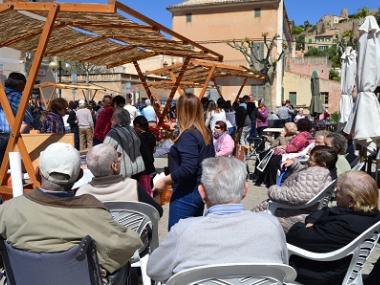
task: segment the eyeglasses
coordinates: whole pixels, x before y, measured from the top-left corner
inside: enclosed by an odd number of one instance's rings
[[[213,128],[217,129],[221,129],[221,127],[220,126],[216,126]]]

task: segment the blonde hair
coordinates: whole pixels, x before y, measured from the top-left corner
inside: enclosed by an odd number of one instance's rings
[[[378,210],[378,201],[379,195],[376,181],[372,177],[366,173],[362,171],[349,171],[342,174],[338,179],[337,184],[344,195],[350,196],[354,204],[352,208],[353,211],[358,212],[370,213]]]
[[[184,131],[188,129],[193,128],[197,129],[201,134],[206,145],[210,143],[210,135],[205,125],[204,119],[203,108],[200,100],[197,96],[187,93],[179,97],[176,108],[179,127],[180,133],[177,139],[178,140],[181,135]]]

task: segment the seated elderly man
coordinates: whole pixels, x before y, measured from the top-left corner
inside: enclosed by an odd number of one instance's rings
[[[40,164],[41,188],[32,191],[4,203],[0,208],[0,235],[15,247],[24,250],[36,252],[51,252],[64,251],[78,244],[84,236],[89,235],[95,240],[100,264],[103,276],[125,267],[133,253],[142,246],[141,241],[136,233],[121,226],[113,220],[112,216],[102,203],[90,195],[74,196],[70,189],[80,176],[80,154],[73,146],[63,143],[53,143],[40,153]],[[112,284],[125,284],[125,282]]]
[[[202,163],[201,184],[198,191],[208,208],[205,216],[183,219],[173,227],[150,257],[147,268],[148,276],[157,281],[165,281],[177,272],[197,266],[226,263],[257,262],[288,263],[288,256],[284,232],[276,218],[266,213],[255,213],[245,210],[241,202],[247,191],[246,177],[247,173],[245,164],[234,158],[219,157],[205,159]]]
[[[117,152],[114,147],[108,144],[100,144],[91,148],[88,152],[86,158],[87,166],[94,176],[91,182],[80,187],[76,193],[76,197],[83,194],[90,194],[94,196],[99,200],[103,202],[143,202],[151,205],[156,208],[161,216],[163,211],[161,206],[156,203],[137,182],[136,180],[130,178],[124,177],[120,175],[120,159]]]

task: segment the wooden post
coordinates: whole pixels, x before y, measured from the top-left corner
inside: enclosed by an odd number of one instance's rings
[[[199,98],[203,98],[203,97],[205,94],[208,87],[210,81],[213,77],[216,67],[215,65],[213,66],[212,66],[204,83],[204,85],[199,95]]]
[[[247,77],[245,78],[244,78],[243,82],[235,98],[234,103],[237,102],[240,95],[245,86],[246,83],[248,79]]]
[[[190,61],[190,57],[186,57],[179,73],[170,92],[169,96],[167,99],[166,104],[162,113],[160,116],[159,120],[159,124],[162,124],[163,121],[165,116],[166,116],[170,109],[171,105],[171,103],[177,90],[180,83],[185,72]]]
[[[16,144],[18,144],[20,153],[22,157],[24,165],[33,183],[34,187],[38,187],[39,186],[31,159],[20,136],[20,128],[34,84],[35,80],[37,76],[44,53],[58,12],[58,5],[54,3],[47,3],[44,9],[49,11],[45,24],[42,31],[36,51],[34,56],[33,61],[21,99],[16,117],[13,117],[13,114],[8,114],[7,120],[11,128],[11,132],[0,170],[1,185],[5,185],[5,177],[9,164],[9,157],[8,155],[10,151],[14,150]]]
[[[170,71],[170,74],[173,84],[175,84],[177,78],[174,72],[172,71]],[[181,96],[185,94],[185,93],[184,89],[180,86],[178,86],[178,92],[179,92]]]
[[[148,85],[145,77],[141,70],[141,69],[137,61],[133,61],[133,63],[138,74],[140,80],[146,92],[148,97],[151,101],[152,105],[154,108],[156,115],[159,116],[160,114],[160,106],[159,102],[153,95]]]

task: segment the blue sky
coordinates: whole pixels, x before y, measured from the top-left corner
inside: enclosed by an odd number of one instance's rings
[[[286,7],[288,12],[289,18],[295,21],[297,25],[303,24],[304,20],[309,20],[310,23],[316,23],[321,16],[328,14],[340,14],[340,10],[345,7],[348,8],[350,14],[355,12],[360,8],[366,6],[370,8],[380,8],[380,0],[285,0]],[[181,0],[123,0],[122,2],[131,7],[143,13],[166,26],[171,27],[171,14],[166,9],[167,6],[181,2]]]
[[[349,14],[356,12],[359,9],[366,6],[371,9],[380,9],[380,0],[284,0],[288,13],[290,19],[295,21],[297,25],[302,25],[306,19],[311,23],[314,24],[323,16],[329,14],[339,15],[342,8],[348,8]],[[182,0],[120,0],[125,4],[146,15],[164,25],[171,28],[171,13],[165,8],[170,5],[182,2]],[[57,0],[60,2],[103,2],[101,3],[108,2],[105,0]]]

